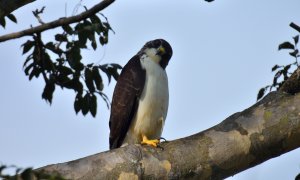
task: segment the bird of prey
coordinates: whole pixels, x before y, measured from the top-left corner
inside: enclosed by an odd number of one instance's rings
[[[172,55],[172,49],[169,43],[162,39],[158,39],[147,42],[137,54],[130,59],[121,72],[114,90],[111,108],[111,113],[109,122],[110,132],[109,141],[110,149],[112,149],[129,144],[137,144],[139,143],[157,147],[162,133],[164,124],[167,114],[169,97],[168,88],[168,79],[165,69]]]

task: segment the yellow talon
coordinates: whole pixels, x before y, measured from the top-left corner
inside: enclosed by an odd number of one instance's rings
[[[141,144],[145,145],[154,146],[152,147],[157,147],[158,143],[159,143],[161,142],[157,139],[150,140],[144,135],[142,135],[142,140]]]

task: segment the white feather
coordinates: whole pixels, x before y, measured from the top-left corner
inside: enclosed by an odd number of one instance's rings
[[[122,145],[139,143],[142,141],[142,135],[146,135],[150,139],[159,139],[162,133],[164,124],[167,114],[169,97],[168,90],[168,80],[166,72],[158,63],[160,61],[160,57],[155,54],[156,52],[149,49],[143,57],[142,55],[141,62],[142,68],[146,69],[146,79],[143,91],[141,96],[139,100],[139,106],[136,114],[130,126],[126,136]]]

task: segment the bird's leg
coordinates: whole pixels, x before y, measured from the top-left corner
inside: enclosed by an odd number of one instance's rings
[[[155,147],[157,147],[160,142],[159,139],[156,139],[150,140],[144,135],[142,135],[142,140],[141,144],[143,145],[147,145]]]

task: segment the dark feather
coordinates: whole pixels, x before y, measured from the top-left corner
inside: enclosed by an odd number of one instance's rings
[[[138,106],[139,98],[143,90],[146,75],[144,69],[142,69],[139,56],[137,55],[130,59],[130,60],[124,67],[119,77],[114,91],[111,109],[111,114],[109,123],[110,131],[109,144],[111,149],[117,148],[121,146],[124,139],[132,121],[134,117]]]

